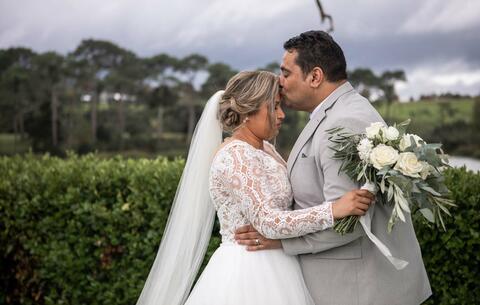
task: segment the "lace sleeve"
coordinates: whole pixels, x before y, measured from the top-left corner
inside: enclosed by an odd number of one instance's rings
[[[314,232],[324,230],[333,226],[333,217],[330,202],[306,209],[292,211],[290,210],[285,211],[279,207],[290,206],[284,202],[278,204],[278,200],[291,200],[291,196],[281,196],[282,189],[277,185],[281,183],[279,175],[285,175],[286,184],[288,181],[284,172],[272,172],[265,169],[258,153],[245,147],[236,146],[235,148],[230,149],[231,162],[227,180],[231,183],[232,191],[235,201],[241,204],[250,223],[264,236],[271,239],[279,239],[295,237],[305,235]],[[290,195],[290,187],[288,184],[288,190]]]

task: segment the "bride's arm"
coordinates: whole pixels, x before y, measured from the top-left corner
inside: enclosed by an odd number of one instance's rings
[[[236,202],[242,204],[247,218],[250,222],[263,236],[273,239],[287,238],[305,235],[314,232],[327,229],[333,226],[333,220],[332,207],[331,203],[327,203],[306,209],[293,211],[284,211],[269,205],[274,199],[272,195],[273,191],[264,189],[270,187],[274,187],[273,182],[260,168],[261,164],[252,154],[247,148],[238,146],[230,148],[229,155],[229,159],[230,170],[226,173],[225,177],[231,186],[231,193],[234,197]],[[254,166],[258,166],[258,170],[254,170]]]

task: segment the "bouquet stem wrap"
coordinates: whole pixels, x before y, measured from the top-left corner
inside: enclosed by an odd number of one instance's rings
[[[361,216],[359,221],[369,239],[372,241],[379,250],[389,261],[397,270],[401,270],[405,268],[408,264],[408,262],[399,258],[394,257],[388,247],[381,242],[371,231],[371,223],[373,216],[374,210],[373,206],[368,209],[367,213],[363,216]],[[367,182],[360,188],[367,190],[373,194],[376,194],[378,190],[373,183]]]

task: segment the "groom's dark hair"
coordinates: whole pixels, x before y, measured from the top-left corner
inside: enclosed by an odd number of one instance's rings
[[[298,53],[296,60],[296,62],[300,67],[304,75],[308,74],[315,67],[320,67],[325,75],[327,80],[331,82],[334,82],[347,79],[346,62],[342,49],[333,39],[329,34],[323,31],[312,31],[314,30],[305,32],[286,41],[283,46],[285,50],[291,52],[294,50]]]

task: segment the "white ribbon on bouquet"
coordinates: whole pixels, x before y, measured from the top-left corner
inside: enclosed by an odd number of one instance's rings
[[[360,217],[360,223],[369,238],[376,246],[380,251],[390,262],[397,270],[401,270],[405,268],[408,264],[408,262],[404,260],[394,257],[391,252],[386,245],[381,242],[371,231],[371,223],[373,214],[373,210],[374,209],[370,208],[365,215]],[[367,182],[360,189],[365,189],[374,194],[378,193],[377,192],[377,187],[373,183]]]

